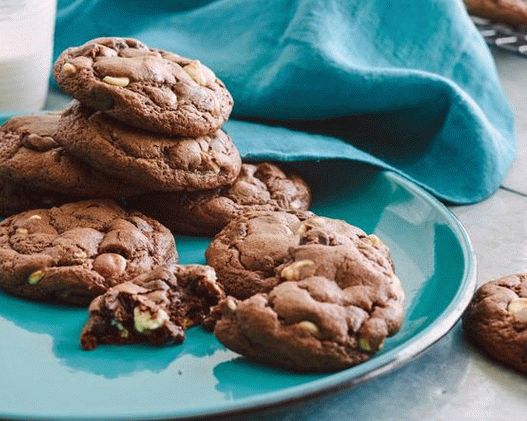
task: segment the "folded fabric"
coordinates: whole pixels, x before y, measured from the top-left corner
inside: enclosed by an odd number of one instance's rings
[[[138,38],[147,44],[199,59],[212,68],[227,85],[235,100],[233,119],[226,125],[245,158],[284,160],[344,159],[369,163],[401,173],[443,199],[457,203],[469,203],[484,199],[497,189],[513,159],[515,150],[513,117],[500,86],[490,53],[471,22],[460,0],[415,1],[359,0],[172,1],[168,0],[58,0],[55,56],[65,48],[101,36],[126,36]]]

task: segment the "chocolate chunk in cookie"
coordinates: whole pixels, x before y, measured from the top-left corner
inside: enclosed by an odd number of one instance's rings
[[[81,334],[81,346],[88,351],[100,344],[118,344],[147,343],[153,345],[162,345],[183,342],[184,332],[188,327],[201,324],[208,315],[212,306],[216,305],[224,296],[221,286],[217,284],[214,270],[208,266],[196,265],[176,266],[173,268],[160,267],[137,277],[131,281],[117,285],[92,302],[89,309],[90,317]]]
[[[79,47],[70,48],[64,51],[55,63],[54,70],[55,79],[61,88],[87,106],[101,111],[131,126],[162,134],[196,137],[215,133],[228,118],[233,107],[233,100],[222,81],[218,79],[210,69],[199,62],[162,50],[149,48],[137,40],[125,38],[99,38],[90,41]]]
[[[242,301],[229,297],[221,303],[221,316],[213,332],[225,346],[251,359],[294,370],[319,372],[343,369],[367,360],[383,346],[384,340],[399,331],[404,315],[404,293],[397,277],[387,249],[377,237],[367,236],[359,231],[345,228],[340,221],[332,221],[326,218],[322,218],[314,225],[307,219],[301,227],[311,226],[299,235],[300,240],[297,245],[290,248],[283,263],[275,268],[275,287],[266,293],[259,293]],[[342,236],[338,237],[334,229],[340,226]]]
[[[108,197],[117,198],[139,193],[143,190],[112,179],[70,155],[56,142],[56,132],[60,114],[56,113],[14,117],[0,127],[0,177],[25,185],[48,191],[53,191],[66,195],[82,197]]]
[[[24,186],[5,179],[0,179],[0,216],[5,217],[27,210],[37,208],[48,208],[76,200],[74,197],[64,195],[54,192],[46,191]]]
[[[192,192],[168,193],[148,193],[144,195],[129,198],[127,202],[129,206],[157,219],[170,229],[179,233],[205,235],[214,235],[232,220],[243,213],[250,211],[267,211],[285,209],[307,210],[310,204],[311,196],[310,190],[306,183],[298,176],[283,171],[277,166],[269,163],[251,164],[242,164],[241,172],[236,180],[232,185],[212,190]]]
[[[180,138],[176,139],[131,128],[102,114],[88,109],[75,102],[64,113],[59,122],[57,139],[68,152],[86,161],[94,167],[110,175],[153,191],[172,191],[209,189],[232,183],[240,172],[241,160],[238,151],[227,134],[220,130],[213,134],[196,138]]]
[[[463,327],[468,338],[494,358],[520,371],[527,373],[527,274],[516,274],[486,283],[477,290],[463,317]]]
[[[159,265],[175,265],[177,257],[173,236],[167,228],[138,212],[126,212],[111,200],[92,200],[66,204],[60,207],[27,211],[10,217],[0,223],[0,287],[9,293],[30,299],[58,301],[80,305],[89,303],[93,298],[115,285],[129,280]]]

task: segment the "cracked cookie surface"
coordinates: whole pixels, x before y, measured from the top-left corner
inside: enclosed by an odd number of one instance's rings
[[[520,371],[527,373],[527,274],[514,274],[482,285],[476,292],[463,317],[463,325],[465,333],[474,343],[494,358]]]
[[[81,346],[88,351],[100,344],[119,344],[146,343],[157,346],[183,342],[184,338],[184,331],[192,326],[201,324],[209,314],[212,306],[216,305],[224,296],[223,290],[216,280],[215,272],[211,267],[202,265],[177,265],[173,268],[159,267],[132,280],[115,286],[94,300],[89,306],[89,318],[81,334]]]
[[[344,222],[320,217],[304,219],[297,228],[296,245],[290,246],[279,264],[274,267],[274,287],[267,292],[258,293],[244,300],[229,297],[220,304],[214,333],[223,344],[234,351],[254,360],[295,370],[319,372],[339,370],[365,361],[382,348],[385,339],[397,332],[402,324],[404,315],[404,292],[397,277],[387,248],[375,235],[368,236],[360,230]]]
[[[0,176],[17,183],[72,196],[85,197],[106,197],[117,198],[143,192],[139,188],[133,187],[112,179],[69,154],[56,142],[56,134],[58,122],[60,117],[59,113],[43,114],[13,117],[0,127]]]
[[[314,215],[307,211],[275,211],[271,212],[260,212],[243,214],[231,222],[216,235],[206,251],[207,263],[215,269],[220,283],[224,286],[226,294],[239,298],[247,298],[259,292],[266,292],[273,288],[278,281],[275,275],[275,268],[284,262],[287,256],[288,249],[298,244],[299,240],[298,232],[301,228],[303,221],[307,220]]]
[[[174,265],[177,260],[174,238],[169,230],[156,221],[137,212],[127,212],[111,200],[90,200],[70,203],[55,208],[30,210],[10,217],[0,223],[0,287],[7,292],[29,299],[56,301],[80,305],[87,304],[96,296],[101,294],[114,285],[130,280],[139,274],[160,265]]]
[[[172,193],[149,193],[135,197],[130,197],[127,201],[130,207],[137,209],[157,219],[172,230],[179,233],[205,235],[214,235],[232,220],[243,213],[250,211],[267,211],[283,209],[307,210],[311,201],[311,195],[309,187],[300,177],[294,174],[282,171],[278,166],[268,163],[251,164],[245,163],[242,167],[239,175],[233,184],[225,187],[207,191]]]
[[[101,171],[115,177],[153,191],[199,190],[219,187],[234,182],[240,170],[241,160],[238,151],[227,134],[220,130],[213,134],[193,139],[189,138],[180,138],[176,139],[131,128],[102,114],[88,109],[75,101],[64,112],[59,122],[57,134],[58,141],[70,153],[84,160]]]
[[[196,137],[216,132],[228,118],[233,106],[233,100],[222,81],[218,79],[210,69],[197,61],[158,49],[149,48],[138,40],[126,38],[98,38],[87,42],[83,46],[68,48],[59,57],[54,66],[54,76],[59,86],[65,91],[87,106],[101,111],[129,125],[154,132],[172,135]]]
[[[343,221],[318,216],[306,211],[270,211],[248,213],[240,216],[230,223],[214,238],[206,252],[207,263],[216,269],[219,280],[224,286],[226,293],[237,298],[247,298],[258,292],[267,292],[280,281],[274,270],[287,259],[290,248],[310,244],[317,244],[333,246],[349,243],[350,247],[356,248],[369,238],[362,230]]]

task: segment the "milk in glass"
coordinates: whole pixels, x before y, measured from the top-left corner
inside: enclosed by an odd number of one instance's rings
[[[56,4],[56,0],[0,0],[0,112],[34,111],[43,107],[47,95],[49,74],[51,69],[53,38]]]

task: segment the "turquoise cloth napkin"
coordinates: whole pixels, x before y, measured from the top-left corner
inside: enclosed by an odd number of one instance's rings
[[[212,68],[227,85],[235,100],[233,119],[225,125],[245,158],[288,161],[330,159],[343,159],[368,163],[393,170],[411,179],[442,199],[457,203],[469,203],[484,199],[497,189],[513,159],[515,150],[513,117],[501,89],[490,53],[464,10],[461,0],[418,1],[414,0],[288,0],[218,1],[58,0],[55,56],[66,48],[100,36],[134,36],[149,45],[170,50],[200,60]]]

